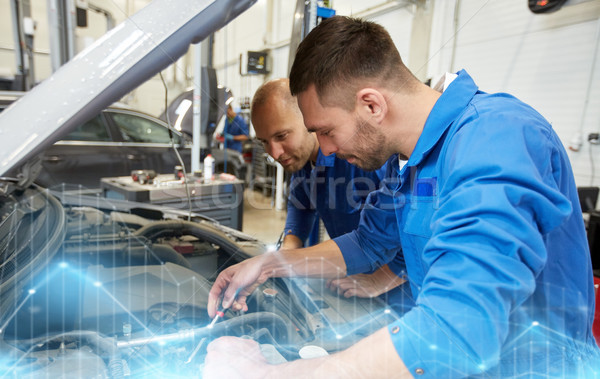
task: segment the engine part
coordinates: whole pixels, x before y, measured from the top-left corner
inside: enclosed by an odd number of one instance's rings
[[[36,188],[31,187],[23,193],[22,200],[16,203],[11,201],[5,202],[0,202],[0,212],[2,219],[0,226],[0,260],[1,264],[0,301],[0,315],[7,316],[6,308],[11,306],[20,289],[16,287],[25,283],[27,278],[31,278],[44,267],[45,267],[58,250],[64,238],[66,221],[64,209],[58,200],[47,193]]]
[[[148,309],[156,309],[157,304],[173,303],[191,306],[202,311],[193,312],[193,318],[197,319],[200,324],[208,323],[208,316],[205,310],[207,306],[208,292],[210,288],[210,283],[198,274],[181,266],[169,262],[162,265],[148,266],[132,266],[108,268],[97,266],[89,267],[83,275],[86,279],[82,296],[83,301],[82,305],[81,326],[86,329],[90,328],[97,329],[102,333],[108,335],[121,334],[123,323],[131,323],[133,335],[142,330],[146,330],[152,319],[148,313]],[[178,329],[180,325],[174,324],[170,327]],[[163,328],[164,324],[158,327]]]
[[[291,338],[288,325],[281,317],[272,313],[262,312],[243,315],[226,320],[216,324],[212,328],[206,327],[183,330],[173,333],[143,337],[133,339],[118,341],[116,345],[120,348],[125,348],[142,346],[157,343],[161,344],[172,341],[183,341],[195,338],[209,336],[212,338],[225,335],[241,335],[246,333],[234,333],[234,330],[259,330],[266,326],[270,326],[282,343],[288,343]]]
[[[144,184],[151,184],[153,179],[156,178],[156,172],[153,170],[135,170],[131,172],[132,181],[133,180],[134,182],[138,182],[143,185]]]
[[[29,360],[20,362],[19,365],[14,367],[15,377],[30,379],[41,378],[58,378],[65,377],[65,373],[69,372],[69,376],[81,378],[87,377],[102,378],[109,378],[109,369],[102,359],[97,355],[85,348],[79,349],[67,349],[62,351],[56,350],[48,350],[33,352],[28,355]]]
[[[30,353],[32,346],[41,347],[45,345],[60,343],[58,350],[43,350],[28,355],[47,358],[47,365],[31,372],[32,377],[39,377],[43,372],[46,377],[63,377],[65,372],[72,372],[71,366],[84,366],[79,368],[81,377],[97,376],[99,372],[107,371],[99,369],[105,366],[99,357],[104,357],[108,362],[109,374],[111,378],[120,378],[124,377],[125,362],[121,358],[121,353],[114,340],[104,337],[93,331],[75,331],[56,335],[16,341]],[[76,350],[66,348],[66,344],[73,343],[80,344]],[[91,351],[87,351],[83,346],[88,347],[96,353],[91,355]],[[21,369],[27,369],[25,364]],[[80,363],[87,362],[86,366]]]
[[[188,268],[192,268],[188,260],[174,250],[171,246],[162,244],[154,244],[150,247],[146,246],[140,247],[124,248],[122,251],[123,260],[129,265],[152,265],[161,264],[169,262]]]
[[[313,345],[306,345],[299,350],[299,356],[303,359],[309,359],[321,357],[329,355],[328,354],[328,352],[323,348],[319,346]]]
[[[168,220],[164,221],[158,221],[143,227],[135,232],[135,236],[143,236],[150,239],[155,239],[161,237],[176,235],[192,235],[202,240],[219,245],[227,253],[233,257],[240,253],[245,253],[244,258],[250,257],[242,247],[233,242],[232,240],[222,233],[215,232],[214,229],[206,227],[201,224],[187,221],[175,220]]]

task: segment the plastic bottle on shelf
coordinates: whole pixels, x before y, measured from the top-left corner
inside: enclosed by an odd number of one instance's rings
[[[204,181],[211,181],[214,173],[215,160],[210,153],[205,158],[203,163]]]

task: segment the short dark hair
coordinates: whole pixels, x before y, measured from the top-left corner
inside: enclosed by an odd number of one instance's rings
[[[314,84],[321,103],[334,103],[348,109],[354,107],[355,100],[354,96],[360,85],[367,80],[372,84],[374,79],[378,85],[398,89],[412,87],[417,80],[403,63],[390,35],[382,26],[372,22],[344,16],[335,16],[323,21],[309,33],[299,46],[290,73],[290,89],[294,96],[308,89],[309,85]]]

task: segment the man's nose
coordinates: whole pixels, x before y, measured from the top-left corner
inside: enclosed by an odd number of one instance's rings
[[[327,156],[337,152],[338,150],[337,146],[331,142],[329,138],[326,138],[322,136],[317,136],[318,142],[319,140],[319,145],[322,153]]]
[[[279,158],[283,153],[283,149],[280,143],[270,143],[266,152],[270,155],[276,160],[280,159]]]

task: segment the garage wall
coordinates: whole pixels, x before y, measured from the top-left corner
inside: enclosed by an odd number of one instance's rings
[[[594,0],[565,7],[553,14],[535,15],[529,11],[525,0],[484,1],[476,0],[460,0],[457,7],[457,1],[436,1],[430,48],[429,75],[433,76],[445,71],[455,71],[464,68],[472,75],[481,89],[487,92],[509,92],[531,105],[550,121],[566,147],[580,133],[585,141],[579,152],[569,152],[578,185],[600,185],[599,158],[600,146],[587,144],[587,134],[600,130],[600,58],[591,67],[597,46],[600,23],[600,1]]]
[[[37,82],[38,81],[49,76],[51,72],[49,40],[47,37],[48,33],[48,24],[46,12],[46,1],[32,1],[31,11],[32,17],[36,22],[36,29],[34,37],[34,74]],[[9,0],[0,1],[0,77],[7,77],[12,78],[16,72],[16,60],[14,52],[14,41],[12,19],[12,12]]]
[[[280,41],[274,41],[275,33],[284,34],[281,30],[279,19],[269,17],[269,5],[274,1],[260,0],[259,1],[220,31],[215,32],[213,64],[217,71],[217,77],[220,84],[231,89],[235,98],[233,106],[239,106],[241,100],[245,97],[250,97],[253,92],[263,81],[263,76],[258,75],[240,76],[240,54],[250,51],[260,51],[271,47],[271,43]],[[280,4],[273,4],[276,9],[274,15],[281,15],[282,8]],[[269,28],[274,28],[273,33]]]
[[[36,26],[34,37],[34,67],[36,81],[40,81],[48,77],[51,73],[49,32],[48,27],[47,0],[31,0],[31,13]],[[10,1],[6,0],[0,2],[0,76],[13,76],[16,72],[16,63],[15,59],[13,30]],[[76,50],[80,51],[106,32],[106,18],[102,15],[92,11],[88,11],[88,27],[82,28],[76,28]],[[151,0],[122,0],[108,1],[93,0],[89,2],[109,11],[113,16],[117,25],[131,14],[145,6]]]
[[[250,99],[258,87],[267,80],[287,76],[288,66],[289,47],[296,4],[296,0],[259,0],[252,8],[215,34],[214,64],[217,71],[219,83],[232,89],[236,99],[235,105],[239,105],[239,100],[246,98]],[[353,15],[371,19],[384,25],[388,28],[405,60],[409,57],[409,44],[412,25],[413,7],[409,1],[379,1],[339,0],[332,2],[337,14],[346,15]],[[248,51],[269,51],[272,64],[270,75],[260,75],[240,76],[240,54],[244,54]]]
[[[32,17],[36,24],[34,39],[34,71],[36,82],[41,81],[50,76],[52,72],[50,56],[50,46],[47,10],[47,0],[31,0],[31,7]],[[13,77],[16,72],[16,65],[10,0],[0,1],[0,77]],[[134,90],[122,100],[133,107],[154,115],[161,113],[164,108],[164,86],[157,75]],[[76,51],[81,51],[107,32],[106,16],[88,9],[88,27],[76,28]],[[169,84],[169,99],[173,98],[183,90],[191,85],[192,73],[188,68],[190,64],[190,55],[188,54],[174,65],[165,70],[164,74]],[[106,10],[112,14],[116,25],[148,4],[152,0],[113,0],[109,1],[97,0],[92,0],[88,2]]]

